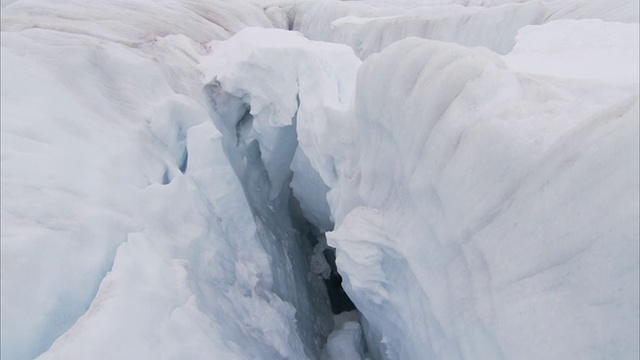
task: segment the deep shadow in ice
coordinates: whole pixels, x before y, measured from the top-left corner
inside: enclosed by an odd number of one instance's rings
[[[336,257],[334,248],[328,248],[323,251],[324,255],[331,268],[331,272],[330,277],[324,280],[329,297],[332,311],[335,314],[339,314],[346,311],[351,311],[357,309],[342,287],[342,276],[338,273],[335,261]]]

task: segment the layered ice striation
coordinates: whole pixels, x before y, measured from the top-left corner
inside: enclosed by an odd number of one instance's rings
[[[339,179],[327,195],[337,228],[327,234],[328,244],[337,248],[337,263],[352,299],[365,318],[370,348],[374,357],[397,359],[440,358],[492,359],[589,358],[632,358],[638,355],[638,150],[637,26],[587,20],[552,23],[523,32],[517,54],[503,58],[490,51],[414,38],[405,39],[368,58],[359,70],[355,104],[345,118],[355,117],[351,150],[335,163]],[[575,69],[567,74],[554,63],[577,64],[591,61],[595,66]],[[544,54],[548,63],[528,67],[527,55]],[[592,31],[608,35],[586,39]],[[602,56],[599,48],[607,46],[607,54]],[[635,76],[620,80],[619,73]],[[572,49],[572,43],[590,44]]]

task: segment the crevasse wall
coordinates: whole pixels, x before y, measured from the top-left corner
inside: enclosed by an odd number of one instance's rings
[[[369,344],[384,359],[447,358],[634,358],[638,353],[638,151],[638,87],[623,81],[603,82],[573,73],[569,79],[548,72],[542,76],[511,70],[500,57],[489,51],[413,38],[394,43],[379,54],[370,56],[359,69],[355,105],[341,119],[352,122],[349,151],[337,151],[319,139],[318,146],[337,156],[333,167],[338,175],[327,196],[337,228],[326,235],[330,246],[337,247],[337,264],[345,278],[346,289],[376,335]],[[638,58],[620,46],[616,63],[600,68],[603,74],[620,65],[631,75]],[[601,26],[601,31],[633,38],[638,26],[584,22],[582,26]],[[587,33],[574,28],[572,43]],[[575,23],[568,22],[560,27],[568,32]],[[627,46],[638,47],[632,39]]]
[[[309,160],[331,189],[327,197],[337,229],[327,235],[330,245],[338,248],[338,264],[347,281],[347,290],[362,313],[372,357],[389,358],[633,358],[638,356],[638,153],[638,30],[636,2],[555,2],[494,3],[457,12],[453,4],[408,4],[409,10],[393,4],[314,2],[296,4],[288,10],[295,27],[312,38],[346,43],[365,61],[359,71],[355,105],[340,114],[329,112],[328,120],[339,135],[320,138],[301,147],[330,159],[324,166]],[[533,21],[516,16],[514,32],[502,32],[493,19],[482,23],[483,14],[503,14],[537,6],[524,14],[540,17]],[[507,56],[499,57],[489,51],[415,39],[399,41],[378,55],[374,54],[407,34],[466,45],[480,45]],[[550,22],[543,26],[522,26]]]
[[[310,305],[316,297],[302,282],[306,277],[306,263],[293,243],[295,234],[284,237],[255,215],[238,178],[225,153],[222,135],[215,125],[202,89],[206,84],[198,65],[220,41],[247,26],[268,27],[272,25],[261,7],[244,3],[217,2],[202,4],[179,2],[19,2],[3,5],[2,16],[2,345],[2,358],[19,359],[120,359],[203,358],[214,354],[226,359],[271,358],[313,358],[323,344],[322,322]]]

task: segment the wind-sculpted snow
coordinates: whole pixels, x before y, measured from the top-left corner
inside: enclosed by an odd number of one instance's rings
[[[627,54],[638,53],[637,26],[587,22],[556,24],[554,33],[569,31],[574,35],[546,39],[549,50],[537,48],[537,54],[582,40],[576,35],[581,25],[585,38],[594,30],[604,34],[592,49],[608,44],[607,60],[618,59],[614,64],[602,64],[603,75],[573,80],[547,76],[526,75],[509,69],[500,57],[488,51],[413,38],[400,41],[366,60],[359,71],[354,110],[343,118],[355,117],[349,153],[336,163],[339,179],[327,196],[337,227],[327,235],[329,245],[337,248],[337,263],[345,278],[347,291],[378,336],[368,343],[382,358],[401,359],[436,358],[496,359],[607,358],[631,359],[638,356],[638,100],[637,79],[600,81],[616,65],[620,73],[637,74],[637,57],[629,62]],[[578,62],[585,53],[568,48],[561,59]],[[533,27],[524,35],[522,51],[537,31]],[[627,42],[617,36],[635,31],[636,40]],[[539,31],[542,36],[554,27],[543,27]],[[551,66],[559,59],[551,57]]]
[[[448,1],[370,1],[362,2],[316,1],[296,3],[289,8],[290,15],[293,19],[293,29],[300,31],[311,39],[343,43],[352,47],[359,57],[363,59],[398,40],[412,36],[435,40],[452,42],[467,46],[482,46],[501,54],[507,54],[515,43],[515,37],[519,29],[527,25],[535,25],[564,18],[579,19],[602,19],[610,21],[638,22],[638,1],[616,0],[581,1],[571,0],[541,1],[537,0],[525,1]]]

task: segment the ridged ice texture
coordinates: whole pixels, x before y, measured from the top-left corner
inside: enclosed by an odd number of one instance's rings
[[[413,38],[403,40],[368,58],[359,69],[355,106],[345,117],[356,119],[350,134],[352,145],[335,164],[339,179],[327,196],[337,227],[327,235],[328,244],[337,248],[337,263],[344,277],[347,291],[365,318],[370,349],[375,357],[394,359],[422,359],[455,358],[474,359],[609,358],[632,359],[638,356],[638,98],[637,77],[621,81],[617,73],[637,74],[637,26],[589,21],[554,24],[528,30],[519,51],[525,58],[527,43],[541,61],[548,60],[546,73],[539,65],[526,74],[527,63],[511,58],[519,71],[510,69],[500,57],[489,51]],[[580,76],[580,67],[565,78],[552,65],[559,61],[580,63],[585,53],[596,63]],[[589,36],[590,28],[603,35],[578,50],[570,46]],[[606,46],[612,61],[595,57]],[[546,34],[545,43],[535,39]],[[557,53],[564,43],[567,51]],[[554,38],[550,34],[569,34]]]

